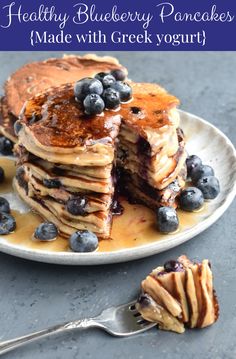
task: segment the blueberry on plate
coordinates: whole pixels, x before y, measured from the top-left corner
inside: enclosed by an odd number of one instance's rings
[[[119,107],[120,103],[120,97],[119,92],[112,88],[109,88],[105,89],[102,96],[105,104],[105,107],[108,109],[115,109]]]
[[[16,229],[16,222],[13,216],[7,213],[3,212],[1,213],[0,214],[0,235],[6,235],[12,232]]]
[[[77,100],[82,101],[84,100],[86,96],[90,94],[94,94],[101,95],[103,91],[103,87],[102,82],[95,78],[85,78],[76,82],[74,88],[74,93]]]
[[[111,85],[112,88],[119,92],[120,96],[121,103],[122,102],[126,102],[130,100],[132,96],[132,89],[129,84],[120,81],[116,81],[115,83]]]
[[[219,181],[216,177],[212,176],[207,176],[209,177],[203,177],[199,179],[196,185],[202,192],[205,199],[213,199],[217,197],[217,196],[220,192],[220,186]]]
[[[83,196],[80,196],[69,199],[67,202],[66,207],[66,208],[69,213],[76,216],[77,215],[83,216],[87,214],[86,209],[87,203],[87,199]]]
[[[201,208],[204,202],[204,199],[203,194],[198,188],[194,187],[188,187],[181,192],[180,198],[179,200],[180,208],[186,211],[192,211],[197,210]]]
[[[207,165],[202,165],[195,167],[191,172],[191,178],[194,183],[195,183],[202,177],[214,176],[214,171],[212,167]]]
[[[61,183],[59,179],[43,179],[43,183],[45,187],[50,188],[59,188],[61,185]]]
[[[3,182],[5,178],[5,174],[3,169],[4,168],[0,167],[0,183],[2,183]]]
[[[0,140],[0,152],[4,155],[12,155],[13,145],[13,144],[10,140],[5,137],[1,137]]]
[[[81,231],[79,230],[74,233],[71,236],[69,240],[71,250],[75,252],[91,252],[96,250],[98,246],[98,239],[96,235],[92,232],[87,230]]]
[[[105,107],[105,104],[102,98],[97,94],[89,94],[91,95],[87,95],[83,102],[85,113],[88,115],[92,115],[101,114],[103,111]]]
[[[184,271],[184,269],[183,265],[179,262],[175,260],[170,260],[166,262],[165,261],[164,267],[165,271],[169,273],[170,272],[179,272]]]
[[[4,197],[0,197],[0,212],[10,213],[10,206],[8,201]]]
[[[126,77],[126,75],[124,71],[120,69],[117,69],[113,70],[110,72],[113,77],[118,81],[124,81]]]
[[[34,235],[34,239],[41,241],[52,241],[56,239],[58,235],[58,231],[57,226],[50,222],[43,222],[45,223],[41,223],[35,230]]]
[[[171,207],[160,207],[157,211],[157,224],[158,228],[161,233],[168,233],[173,232],[178,229],[179,223],[179,222],[177,214],[175,209]]]
[[[191,173],[193,169],[202,165],[202,161],[199,157],[195,155],[190,155],[192,156],[188,156],[188,158],[186,160],[187,172],[187,176],[190,177],[191,177]]]
[[[103,87],[106,88],[110,87],[110,86],[116,82],[116,81],[115,77],[109,74],[108,74],[104,76],[102,80]]]

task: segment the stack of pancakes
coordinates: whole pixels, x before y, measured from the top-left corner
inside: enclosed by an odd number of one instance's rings
[[[67,236],[77,229],[87,229],[92,231],[102,238],[109,237],[112,217],[111,208],[115,190],[115,168],[116,164],[123,169],[121,184],[128,190],[134,195],[141,201],[148,205],[152,202],[153,207],[165,204],[174,205],[176,196],[179,192],[180,182],[176,191],[170,191],[168,186],[173,180],[177,181],[185,162],[184,139],[179,140],[178,131],[178,116],[174,109],[178,100],[156,85],[131,83],[133,91],[133,100],[129,103],[124,103],[117,111],[107,110],[100,116],[86,116],[82,107],[75,99],[72,83],[55,88],[31,98],[26,104],[22,112],[17,150],[19,167],[15,181],[15,187],[19,194],[27,203],[44,217],[57,225],[61,233]],[[83,215],[72,215],[67,211],[67,201],[82,196],[86,198],[86,207]],[[158,193],[155,197],[147,194],[140,185],[141,181]],[[142,113],[141,117],[133,109],[139,105]],[[119,154],[124,150],[128,155],[123,159]],[[145,143],[145,148],[140,151],[139,142]]]
[[[14,124],[17,119],[24,104],[31,97],[53,86],[58,86],[67,83],[72,83],[83,77],[92,77],[97,73],[104,71],[109,71],[120,68],[127,73],[127,70],[119,64],[118,60],[112,57],[100,57],[93,54],[89,54],[84,56],[64,55],[63,58],[52,58],[44,61],[28,63],[16,71],[9,77],[4,86],[5,94],[0,101],[0,133],[15,143],[17,140],[14,130]]]
[[[183,333],[185,329],[184,324],[191,328],[203,328],[212,324],[218,319],[219,313],[219,309],[217,299],[213,287],[213,277],[210,264],[208,260],[204,260],[200,263],[193,263],[185,256],[180,256],[177,261],[182,265],[182,271],[166,272],[164,267],[157,267],[142,283],[141,287],[144,294],[136,305],[137,309],[141,314],[144,319],[158,323],[160,329],[174,331],[179,333]]]
[[[103,114],[92,117],[86,116],[79,103],[75,101],[73,86],[75,81],[84,77],[92,77],[99,72],[107,72],[119,68],[127,74],[127,70],[119,64],[116,59],[105,57],[100,58],[94,55],[81,56],[67,56],[61,59],[50,59],[43,62],[29,64],[16,71],[8,80],[5,86],[5,96],[2,100],[1,132],[16,142],[13,132],[13,125],[16,120],[22,105],[26,102],[16,126],[19,138],[16,150],[18,157],[18,169],[14,184],[17,191],[23,199],[44,218],[56,224],[62,235],[68,236],[76,230],[83,229],[91,230],[101,238],[109,238],[112,221],[112,203],[117,193],[123,193],[131,199],[155,209],[160,206],[177,206],[177,198],[185,182],[186,173],[185,166],[186,155],[183,134],[179,127],[179,115],[175,107],[180,103],[177,98],[169,94],[160,86],[152,84],[128,82],[133,90],[133,99],[116,110],[105,110]],[[82,198],[84,205],[79,215],[68,211],[68,201]]]
[[[185,161],[186,157],[185,145],[182,131],[179,128],[179,114],[176,107],[179,103],[177,98],[167,93],[164,89],[157,85],[145,83],[131,83],[133,90],[133,100],[128,104],[123,104],[120,112],[122,120],[119,136],[119,141],[117,163],[121,169],[122,175],[121,185],[130,199],[141,202],[149,207],[154,209],[160,206],[177,206],[176,198],[184,184],[186,173]]]

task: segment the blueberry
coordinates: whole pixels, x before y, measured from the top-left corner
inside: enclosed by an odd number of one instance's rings
[[[103,72],[99,72],[101,73],[97,73],[95,76],[95,78],[99,80],[101,83],[103,79],[103,78],[110,73]]]
[[[15,176],[17,180],[19,185],[23,188],[24,188],[25,192],[28,193],[28,185],[27,176],[25,171],[23,167],[18,167],[16,170],[16,176]]]
[[[186,160],[187,172],[188,177],[191,177],[191,173],[193,169],[197,167],[202,165],[202,161],[199,157],[195,155],[193,155],[189,156]]]
[[[171,261],[167,261],[164,265],[164,268],[167,273],[172,272],[179,272],[184,271],[184,269],[183,265],[179,262],[175,260],[169,260]]]
[[[79,230],[72,234],[69,240],[71,250],[75,252],[91,252],[96,250],[98,246],[98,239],[96,235],[92,232],[87,230],[81,231]]]
[[[78,215],[83,216],[87,214],[86,209],[87,204],[87,200],[85,197],[81,196],[79,197],[77,197],[69,199],[66,205],[66,207],[67,211],[73,215]]]
[[[216,198],[220,191],[220,187],[219,182],[217,178],[213,176],[209,176],[207,177],[203,177],[199,179],[196,185],[202,192],[205,199],[212,199]]]
[[[120,104],[120,97],[119,92],[114,89],[110,88],[108,88],[104,90],[103,94],[103,98],[105,105],[105,107],[109,109],[113,109],[118,108],[118,107]]]
[[[151,300],[149,295],[145,293],[141,293],[139,297],[138,298],[137,302],[143,307],[147,307],[151,304]]]
[[[102,80],[102,83],[104,88],[108,88],[113,84],[117,81],[116,80],[112,75],[108,74],[104,76]]]
[[[191,173],[191,178],[194,183],[196,183],[199,179],[203,177],[214,176],[214,172],[213,168],[207,165],[201,165],[194,168]]]
[[[117,199],[113,199],[112,205],[111,208],[112,215],[119,215],[123,214],[124,208],[121,204]]]
[[[132,113],[135,114],[140,114],[142,112],[141,108],[136,106],[133,106],[130,108]]]
[[[0,212],[10,213],[10,207],[9,203],[4,197],[0,197]]]
[[[50,188],[58,188],[62,185],[61,184],[60,180],[56,179],[43,179],[43,183],[45,187]]]
[[[79,101],[83,101],[87,95],[92,94],[96,94],[101,95],[103,91],[103,86],[101,82],[98,79],[94,78],[85,78],[76,82],[74,88],[74,92],[75,96]]]
[[[158,228],[161,233],[168,233],[177,230],[179,223],[178,217],[175,209],[171,207],[160,207],[157,211],[157,222]]]
[[[150,144],[147,140],[147,139],[141,136],[139,136],[137,142],[136,141],[138,154],[142,155],[144,154],[148,156],[148,158],[151,154],[151,148]]]
[[[114,75],[114,78],[118,81],[124,81],[126,77],[126,75],[124,71],[120,69],[117,69],[113,70],[110,72],[113,77]]]
[[[158,278],[160,276],[162,276],[166,274],[166,270],[165,272],[164,270],[157,273]]]
[[[119,92],[121,101],[124,102],[126,102],[131,99],[132,95],[132,89],[129,84],[128,84],[124,82],[118,81],[111,85],[112,89],[113,88],[117,91]]]
[[[11,155],[12,153],[13,148],[13,144],[10,140],[5,137],[1,137],[0,140],[0,152],[4,155]]]
[[[0,235],[6,235],[12,232],[16,229],[16,222],[13,216],[7,213],[3,212],[1,213],[0,214]]]
[[[186,211],[193,211],[201,208],[204,202],[204,199],[203,194],[198,188],[194,187],[189,187],[185,189],[181,193],[179,202],[180,204],[180,208]]]
[[[103,99],[97,94],[89,94],[91,95],[87,95],[83,103],[86,115],[94,115],[102,113],[105,107],[105,105]]]
[[[19,133],[22,127],[22,125],[20,121],[21,120],[17,120],[14,124],[14,131],[16,136],[18,136]]]
[[[0,167],[0,183],[2,183],[3,182],[5,178],[5,174],[3,169],[4,168]]]
[[[34,237],[36,240],[45,241],[51,241],[56,239],[58,235],[58,230],[55,224],[54,224],[50,222],[46,222],[42,223],[36,228],[34,233]]]

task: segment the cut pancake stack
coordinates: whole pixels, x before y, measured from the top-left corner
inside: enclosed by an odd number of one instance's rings
[[[112,57],[100,57],[93,54],[89,54],[84,56],[66,55],[61,58],[52,58],[44,61],[28,63],[20,68],[9,77],[4,86],[5,96],[0,99],[0,133],[11,140],[11,141],[16,142],[17,138],[14,131],[14,124],[18,117],[25,102],[33,96],[42,92],[53,86],[58,86],[67,83],[72,83],[84,77],[93,77],[96,73],[103,72],[107,72],[119,68],[127,74],[127,70],[119,64],[118,60]]]
[[[174,331],[179,333],[183,333],[186,325],[191,328],[203,328],[212,324],[218,319],[219,313],[219,309],[217,299],[213,287],[213,277],[210,265],[208,260],[204,260],[200,263],[193,263],[185,256],[180,256],[177,262],[177,270],[173,271],[168,271],[163,267],[158,267],[143,281],[141,287],[143,293],[136,305],[137,309],[141,314],[144,319],[158,323],[160,329]]]
[[[153,209],[163,205],[176,207],[178,194],[185,183],[185,145],[182,132],[179,128],[179,117],[176,107],[179,102],[177,98],[169,94],[158,85],[142,83],[138,84],[130,82],[133,92],[133,98],[115,110],[105,110],[101,115],[91,116],[85,115],[81,104],[75,100],[73,84],[62,85],[36,95],[27,101],[22,111],[21,118],[17,124],[19,141],[16,150],[18,157],[18,169],[14,184],[17,191],[23,199],[44,218],[56,224],[62,235],[68,237],[76,230],[91,230],[101,239],[109,237],[112,223],[112,204],[115,192],[122,192]],[[70,208],[71,200],[84,203],[74,210]],[[119,173],[119,181],[116,180],[117,173]]]
[[[179,128],[179,115],[175,107],[180,103],[177,98],[167,93],[164,89],[157,85],[153,84],[132,84],[133,92],[133,100],[131,103],[122,105],[121,115],[122,121],[119,137],[118,159],[117,160],[118,165],[122,170],[122,185],[129,197],[137,200],[145,204],[154,209],[162,205],[177,207],[176,198],[184,184],[186,175],[185,166],[186,155],[184,138],[182,132]]]

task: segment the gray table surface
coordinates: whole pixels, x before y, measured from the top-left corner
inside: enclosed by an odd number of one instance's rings
[[[190,330],[182,335],[153,330],[139,336],[123,339],[116,339],[96,330],[88,332],[76,332],[44,340],[36,344],[32,344],[13,353],[6,354],[5,357],[15,359],[24,358],[28,359],[101,358],[105,359],[142,358],[202,358],[207,359],[236,358],[236,222],[236,205],[235,201],[222,218],[210,228],[190,241],[170,251],[141,260],[120,264],[90,267],[71,267],[51,265],[19,259],[0,253],[0,339],[2,340],[68,320],[98,314],[104,307],[129,301],[136,296],[140,282],[148,272],[158,264],[184,253],[193,258],[210,258],[215,276],[215,284],[220,304],[220,318],[214,326],[204,330]],[[128,67],[131,78],[136,81],[157,82],[161,84],[180,98],[182,102],[181,108],[203,117],[217,126],[236,144],[236,53],[202,53],[184,52],[180,53],[118,52],[110,54],[117,56],[123,64]],[[14,53],[0,53],[0,84],[4,82],[11,72],[26,62],[58,55],[60,53],[27,53],[16,52]]]

